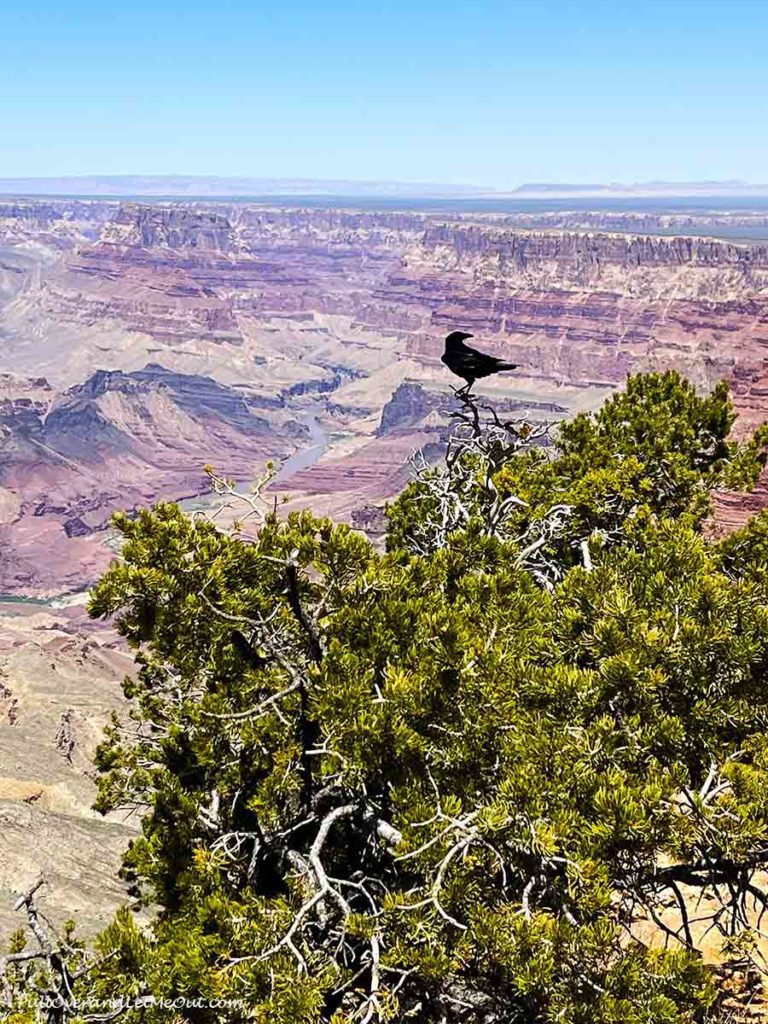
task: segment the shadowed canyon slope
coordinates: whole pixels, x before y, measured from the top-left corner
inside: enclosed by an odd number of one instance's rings
[[[746,424],[762,419],[767,408],[764,355],[768,341],[768,246],[711,239],[510,227],[510,217],[469,216],[448,220],[429,214],[280,209],[234,204],[149,204],[65,200],[0,202],[0,341],[2,345],[0,472],[0,592],[53,593],[86,585],[110,558],[103,530],[112,509],[200,493],[205,488],[204,463],[245,482],[269,458],[284,458],[308,443],[307,416],[327,435],[322,458],[280,484],[325,510],[352,517],[398,489],[410,451],[439,437],[446,419],[444,403],[430,399],[450,385],[439,360],[444,332],[459,325],[521,368],[485,384],[489,390],[529,410],[552,407],[558,415],[597,403],[633,369],[679,368],[702,388],[728,376]],[[407,396],[409,411],[400,428],[392,427]]]
[[[137,372],[97,371],[82,384],[57,393],[45,378],[21,380],[7,376],[0,380],[0,414],[2,474],[0,541],[4,544],[2,585],[5,591],[54,592],[80,587],[107,565],[111,553],[93,534],[102,528],[111,510],[150,504],[159,496],[193,495],[207,488],[203,462],[214,462],[228,473],[244,478],[255,474],[265,459],[285,456],[303,436],[303,428],[294,421],[266,420],[245,396],[204,376],[175,374],[154,363]]]

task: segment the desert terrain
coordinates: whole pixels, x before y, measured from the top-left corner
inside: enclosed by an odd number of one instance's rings
[[[164,499],[206,502],[208,464],[246,488],[270,459],[283,466],[272,487],[294,506],[301,504],[375,530],[382,504],[403,486],[415,450],[438,451],[449,421],[452,381],[439,360],[444,335],[457,327],[472,332],[481,348],[520,364],[518,369],[483,383],[481,390],[521,416],[551,421],[597,405],[633,371],[675,367],[702,389],[728,378],[744,430],[768,417],[768,241],[735,239],[768,224],[766,212],[461,214],[269,206],[239,203],[0,198],[0,817],[0,932],[13,927],[13,894],[41,870],[49,880],[46,909],[60,919],[75,913],[91,928],[104,921],[123,894],[114,872],[134,824],[130,819],[102,820],[90,808],[94,792],[90,757],[108,713],[122,705],[119,683],[131,664],[113,632],[86,619],[81,596],[115,556],[109,515]],[[722,528],[733,525],[766,499],[764,485],[752,496],[722,495],[718,511]]]

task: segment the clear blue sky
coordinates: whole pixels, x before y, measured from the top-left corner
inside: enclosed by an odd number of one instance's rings
[[[0,6],[0,177],[84,174],[181,174],[317,177],[470,183],[507,187],[526,181],[689,180],[729,178],[768,182],[768,3],[764,0],[473,0],[105,0],[4,0]]]

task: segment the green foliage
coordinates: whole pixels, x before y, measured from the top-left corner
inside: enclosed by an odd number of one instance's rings
[[[693,1024],[717,1005],[714,981],[683,924],[669,949],[641,941],[652,918],[684,888],[697,894],[755,882],[768,839],[768,520],[762,516],[720,546],[702,532],[712,487],[757,477],[763,436],[738,446],[727,438],[734,419],[725,387],[702,399],[674,373],[635,378],[597,413],[561,426],[554,449],[532,444],[528,427],[461,448],[452,465],[423,473],[391,508],[388,550],[383,554],[350,529],[310,515],[267,516],[255,542],[229,535],[169,504],[116,521],[125,539],[123,553],[92,594],[93,615],[115,616],[136,653],[139,675],[125,684],[134,705],[131,723],[114,722],[98,753],[100,811],[130,805],[142,813],[143,830],[126,855],[124,872],[137,899],[155,908],[152,926],[142,931],[126,911],[101,935],[85,985],[102,998],[155,999],[121,1020],[299,1024],[400,1021],[553,1024]],[[724,910],[714,926],[736,933],[745,923]],[[181,998],[186,1005],[169,1012],[156,1002]]]
[[[717,386],[709,396],[698,396],[693,386],[674,372],[629,377],[625,390],[608,399],[597,413],[580,415],[556,429],[553,447],[532,446],[503,461],[493,477],[491,499],[513,496],[518,500],[509,508],[500,534],[521,549],[542,533],[554,508],[560,511],[560,520],[537,555],[562,570],[580,562],[580,542],[599,548],[629,543],[658,515],[682,519],[698,529],[710,511],[710,490],[719,487],[751,488],[767,458],[768,426],[761,427],[749,441],[739,443],[728,438],[735,418],[725,383]],[[409,485],[389,511],[389,547],[422,551],[431,549],[430,538],[425,538],[424,524],[436,510],[434,477],[446,472],[442,466]],[[470,513],[461,530],[483,530],[488,518],[489,487],[478,487],[462,498]],[[470,450],[462,458],[478,472],[477,450]]]

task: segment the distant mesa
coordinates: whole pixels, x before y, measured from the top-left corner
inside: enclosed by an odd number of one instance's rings
[[[516,188],[512,194],[520,198],[529,197],[566,198],[570,196],[583,198],[632,197],[711,197],[745,196],[763,197],[768,196],[768,184],[752,184],[737,180],[710,180],[698,182],[679,182],[655,181],[632,183],[527,183]]]
[[[267,178],[235,176],[133,175],[86,175],[76,176],[0,178],[0,195],[49,197],[132,198],[144,197],[189,199],[285,197],[325,197],[396,200],[497,198],[619,196],[768,196],[768,185],[752,184],[737,180],[681,182],[656,181],[629,183],[530,182],[506,188],[496,186],[455,183],[368,181],[351,179]]]
[[[486,194],[495,190],[488,187],[458,184],[418,183],[337,179],[228,177],[171,175],[167,176],[143,176],[127,175],[105,176],[92,176],[8,178],[0,179],[0,194],[23,196],[128,197],[142,196],[192,198],[215,197],[252,197],[276,195],[444,197]]]
[[[612,187],[604,184],[591,184],[525,183],[517,188],[514,192],[519,193],[535,192],[540,193],[565,192],[600,192]]]

